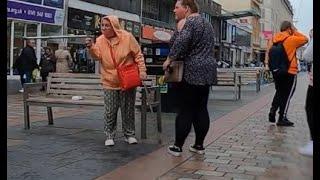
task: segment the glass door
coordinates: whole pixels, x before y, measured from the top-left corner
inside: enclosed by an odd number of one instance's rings
[[[25,24],[21,22],[14,22],[14,35],[13,52],[13,62],[14,64],[16,60],[19,56],[24,46],[23,38],[25,29]],[[15,69],[13,72],[13,75],[18,75],[18,73]]]

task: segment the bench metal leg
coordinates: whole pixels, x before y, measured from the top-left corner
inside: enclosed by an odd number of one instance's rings
[[[234,90],[234,100],[237,100],[237,95],[238,97],[237,92],[237,85],[235,83]]]
[[[26,130],[30,129],[30,122],[29,111],[29,107],[25,101],[24,103],[24,127]]]
[[[48,124],[51,125],[53,125],[53,120],[52,107],[47,107],[48,120]]]
[[[141,139],[146,139],[147,135],[146,137],[146,122],[147,110],[146,97],[146,93],[144,89],[142,89],[142,96],[141,111]]]
[[[158,132],[160,133],[162,132],[162,128],[161,115],[161,97],[160,90],[161,89],[157,88],[156,94],[158,103],[157,108],[157,122]]]
[[[238,98],[240,101],[241,97],[241,85],[239,85],[238,88]]]

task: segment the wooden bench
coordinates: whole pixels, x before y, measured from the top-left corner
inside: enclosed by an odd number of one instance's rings
[[[236,72],[238,73],[236,74],[241,76],[241,85],[257,84],[256,85],[256,92],[259,92],[261,88],[260,89],[262,75],[263,73],[263,69],[259,67],[255,67],[257,68],[219,68],[219,71],[222,72]]]
[[[241,98],[241,76],[237,75],[237,72],[225,71],[220,71],[218,68],[217,75],[217,84],[213,85],[216,86],[226,86],[233,87],[234,96],[234,100],[242,99]]]
[[[102,86],[100,79],[100,75],[92,74],[59,73],[50,73],[48,77],[47,83],[28,83],[24,84],[23,103],[24,101],[24,125],[25,129],[30,129],[29,106],[47,106],[48,124],[51,125],[53,124],[53,116],[52,107],[64,107],[68,108],[81,107],[87,106],[95,108],[100,107],[104,107],[104,94]],[[141,122],[141,138],[144,139],[146,138],[146,110],[148,107],[152,108],[157,107],[157,126],[158,133],[161,133],[161,110],[160,91],[159,87],[146,87],[147,91],[154,90],[155,94],[154,102],[148,102],[146,93],[144,88],[142,89]],[[46,92],[41,95],[36,96],[32,93],[34,90],[39,91],[42,85],[46,85]],[[72,100],[72,96],[81,96],[84,98],[81,100]]]

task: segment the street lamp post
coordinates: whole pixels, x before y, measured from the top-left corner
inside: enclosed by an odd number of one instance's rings
[[[142,23],[143,19],[142,21],[143,15],[143,0],[140,0],[140,31],[139,40],[139,44],[142,45],[142,41],[141,43],[142,39],[142,27],[143,29],[142,25],[143,21]]]

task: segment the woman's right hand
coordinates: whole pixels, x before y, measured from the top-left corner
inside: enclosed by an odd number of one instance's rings
[[[171,63],[169,59],[167,59],[163,64],[163,70],[167,70],[170,64]]]

